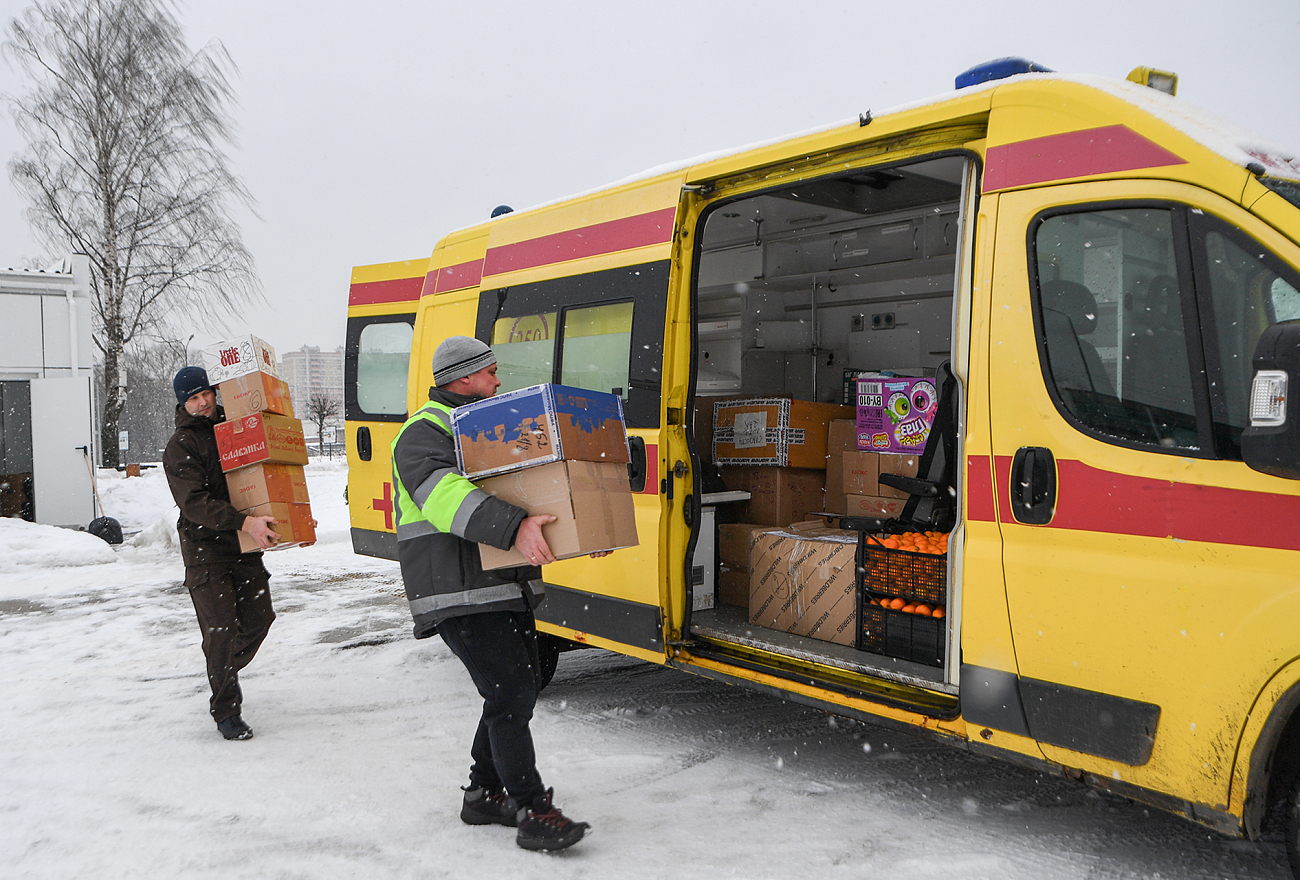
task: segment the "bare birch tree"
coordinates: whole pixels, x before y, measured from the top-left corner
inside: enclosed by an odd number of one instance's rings
[[[241,303],[261,297],[254,264],[228,211],[235,205],[253,206],[250,194],[230,168],[223,146],[233,143],[233,122],[228,110],[235,100],[227,75],[235,67],[219,43],[191,53],[174,14],[158,0],[51,0],[39,2],[8,24],[5,53],[32,83],[31,91],[8,100],[16,123],[27,139],[28,148],[9,163],[10,178],[29,204],[26,214],[44,247],[90,255],[96,344],[103,356],[102,445],[106,465],[116,466],[118,425],[129,392],[123,352],[135,338],[178,336],[204,318],[219,319]]]
[[[326,422],[338,415],[340,408],[338,400],[322,391],[312,391],[306,407],[308,420],[316,424],[319,449],[323,454],[326,450],[325,429]],[[332,447],[328,457],[332,458]]]

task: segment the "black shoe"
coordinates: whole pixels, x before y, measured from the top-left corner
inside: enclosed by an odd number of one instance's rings
[[[236,714],[217,723],[218,730],[226,740],[246,740],[253,738],[253,731],[243,720],[240,715]]]
[[[549,788],[533,807],[520,809],[517,815],[517,844],[523,848],[536,851],[553,851],[565,849],[581,840],[590,827],[588,823],[569,820],[552,804],[553,790]]]
[[[509,827],[516,827],[516,812],[503,789],[490,790],[481,786],[462,788],[465,793],[460,816],[463,822],[472,825],[480,825],[497,824]]]

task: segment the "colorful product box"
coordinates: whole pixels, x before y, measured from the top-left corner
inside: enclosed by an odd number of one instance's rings
[[[216,424],[215,431],[223,471],[227,472],[250,465],[264,462],[303,465],[309,463],[301,421],[281,415],[257,413]]]
[[[853,407],[781,398],[751,398],[736,400],[719,400],[714,403],[713,448],[714,462],[720,465],[797,467],[825,470],[827,463],[828,424],[835,419],[845,419],[853,417]]]
[[[244,514],[252,516],[273,516],[278,522],[272,527],[279,537],[279,542],[270,549],[279,550],[312,544],[316,542],[315,523],[309,503],[270,502],[241,510]],[[251,536],[241,530],[238,534],[242,553],[252,552],[259,549]]]
[[[891,452],[919,454],[924,450],[937,409],[937,391],[933,380],[926,378],[858,378],[857,383],[857,448],[862,451]]]
[[[226,480],[232,504],[238,509],[243,510],[258,505],[273,502],[308,503],[309,499],[304,468],[300,465],[262,463],[239,468],[226,473]]]
[[[218,386],[227,419],[234,419],[258,412],[269,412],[290,417],[294,416],[289,387],[285,381],[268,373],[260,370],[223,381]]]
[[[634,506],[625,465],[617,462],[557,461],[535,467],[524,468],[486,478],[478,482],[479,487],[495,496],[525,509],[529,515],[549,514],[557,517],[556,521],[543,526],[541,532],[556,560],[638,545]],[[480,556],[484,570],[528,565],[521,552],[514,548],[504,550],[485,544],[479,544]]]
[[[617,395],[555,384],[542,384],[502,394],[456,408],[452,414],[452,428],[460,470],[472,480],[566,459],[627,465],[630,460],[621,400]]]
[[[231,379],[258,371],[264,372],[279,378],[278,363],[274,349],[258,337],[246,335],[232,338],[201,349],[201,358],[210,383],[216,385]]]

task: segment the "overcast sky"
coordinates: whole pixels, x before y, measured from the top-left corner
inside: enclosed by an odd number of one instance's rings
[[[1025,56],[1058,71],[1124,77],[1139,64],[1179,73],[1178,98],[1205,107],[1283,147],[1299,152],[1300,0],[1257,0],[1239,7],[1224,0],[1108,0],[1058,5],[1018,0],[885,2],[668,0],[647,4],[509,0],[284,4],[253,0],[208,0],[179,7],[190,47],[220,40],[237,63],[239,144],[229,154],[257,200],[257,213],[237,217],[271,306],[237,327],[195,326],[196,344],[241,331],[258,334],[282,352],[308,344],[330,349],[343,343],[348,285],[352,266],[427,257],[442,234],[487,218],[498,203],[521,209],[624,178],[653,166],[850,119],[951,90],[955,75],[978,62],[1009,55]],[[20,202],[6,174],[0,184],[0,266],[48,256],[28,235]],[[6,163],[23,147],[7,113],[0,117],[0,156]],[[0,61],[0,94],[24,88],[11,66]],[[28,4],[0,0],[6,24]]]

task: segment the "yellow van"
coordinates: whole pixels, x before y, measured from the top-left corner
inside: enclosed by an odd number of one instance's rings
[[[1257,838],[1271,805],[1285,798],[1287,847],[1300,877],[1300,438],[1286,399],[1300,366],[1300,163],[1173,97],[1174,77],[1139,68],[1127,81],[1053,74],[1014,58],[966,71],[951,94],[813,133],[665,170],[535,210],[506,214],[443,238],[427,260],[356,269],[349,312],[347,420],[353,543],[359,553],[393,556],[388,441],[405,414],[423,404],[435,345],[452,333],[488,340],[499,357],[503,391],[549,381],[620,394],[630,438],[639,547],[547,566],[548,599],[538,613],[551,661],[561,645],[592,645],[940,739],[1084,781],[1232,835]],[[932,659],[754,625],[746,609],[714,600],[712,528],[730,498],[712,485],[711,419],[720,398],[774,398],[842,405],[857,374],[934,376],[951,366],[948,389],[947,543]]]

